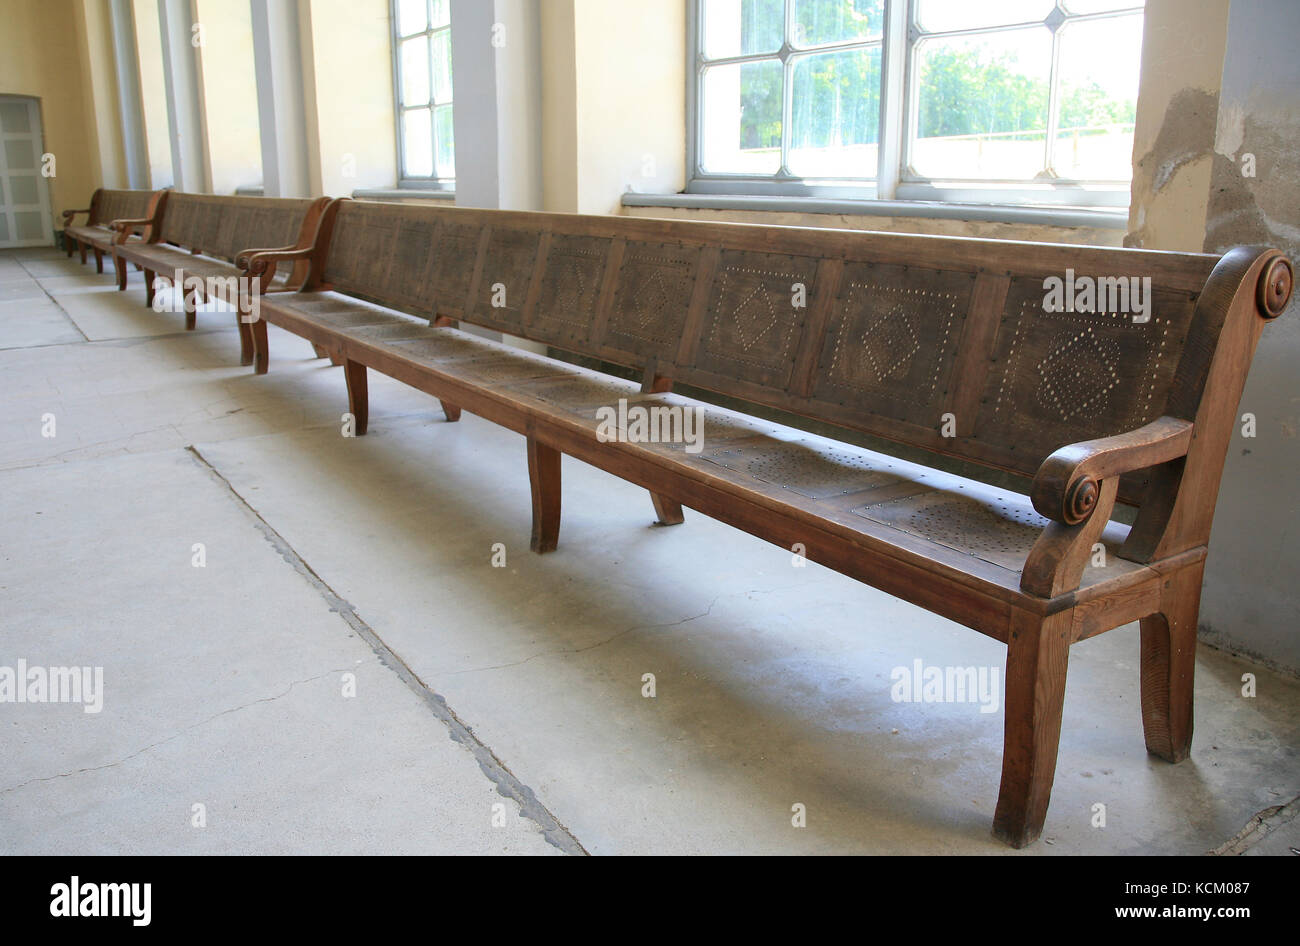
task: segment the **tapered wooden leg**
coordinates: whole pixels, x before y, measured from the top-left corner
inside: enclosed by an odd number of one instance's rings
[[[98,246],[93,249],[96,265],[96,273],[103,274],[103,252]]]
[[[455,422],[459,420],[461,415],[461,408],[446,401],[440,399],[440,404],[447,422]]]
[[[659,525],[675,525],[684,523],[684,516],[680,503],[665,496],[652,492],[651,496]]]
[[[317,358],[324,358],[329,357],[329,353],[320,345],[315,343],[311,343],[314,352]]]
[[[532,499],[532,532],[530,544],[531,550],[538,553],[546,553],[557,549],[561,509],[561,452],[540,442],[530,435],[527,439],[528,464]]]
[[[155,290],[154,281],[155,275],[152,271],[144,270],[144,277],[146,297],[146,307],[152,307],[155,294]]]
[[[74,251],[77,242],[65,231],[63,236],[65,249],[67,257],[71,257]]]
[[[256,374],[264,374],[268,372],[269,356],[266,322],[260,318],[249,324],[253,338],[254,346],[254,365]]]
[[[250,323],[244,320],[244,312],[236,315],[236,322],[240,340],[240,366],[247,366],[253,363],[255,351],[255,347]]]
[[[191,331],[196,328],[197,320],[197,309],[200,299],[197,291],[189,291],[182,285],[181,287],[183,306],[185,314],[185,322],[186,330]]]
[[[84,265],[87,261],[87,243],[80,241],[77,242],[80,259],[80,262]]]
[[[350,360],[345,360],[344,369],[349,401],[349,410],[354,418],[354,430],[357,437],[366,434],[368,422],[368,391],[366,365]]]
[[[1203,562],[1166,578],[1162,596],[1162,611],[1140,621],[1141,655],[1141,705],[1146,746],[1149,753],[1172,763],[1180,762],[1189,755],[1193,731],[1193,691],[1197,627]]]
[[[128,268],[125,260],[114,254],[114,264],[117,277],[118,291],[125,291],[127,284]]]
[[[1042,832],[1054,778],[1065,689],[1072,611],[1067,610],[1043,619],[1018,612],[1013,615],[1005,678],[1005,722],[1002,778],[993,826],[993,836],[1018,849],[1032,843]]]

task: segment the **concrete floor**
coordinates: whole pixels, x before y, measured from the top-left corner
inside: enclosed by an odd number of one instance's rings
[[[969,703],[901,703],[891,700],[891,668],[932,665],[1002,667],[1002,645],[815,565],[794,569],[790,554],[688,511],[686,526],[656,529],[645,492],[566,457],[561,550],[543,558],[528,553],[529,497],[523,438],[470,415],[447,425],[433,399],[372,373],[370,435],[342,438],[343,378],[301,340],[271,327],[271,374],[239,368],[232,316],[201,312],[199,332],[184,333],[182,315],[146,310],[138,273],[128,292],[52,250],[0,252],[0,556],[0,665],[104,667],[103,711],[64,704],[0,704],[0,853],[1012,853],[988,835],[1000,772],[1002,717]],[[1138,707],[1137,628],[1132,625],[1073,648],[1057,776],[1043,841],[1021,854],[1199,854],[1223,844],[1260,812],[1300,795],[1300,683],[1203,646],[1197,659],[1197,736],[1191,760],[1173,767],[1146,756]],[[1250,852],[1286,853],[1300,843],[1295,804],[1266,820],[1270,832]],[[1242,673],[1256,674],[1257,696],[1241,697]],[[493,543],[505,545],[506,567],[491,566]],[[793,805],[806,806],[806,828],[791,826]],[[645,673],[655,674],[657,696],[641,696]],[[1093,827],[1095,804],[1106,805],[1106,826]],[[55,437],[42,437],[45,414],[55,415]],[[207,564],[191,564],[200,542]]]

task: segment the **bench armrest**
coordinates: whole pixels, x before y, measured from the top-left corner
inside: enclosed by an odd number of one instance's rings
[[[112,241],[116,244],[123,244],[129,235],[139,229],[151,226],[154,222],[152,218],[123,218],[114,220],[109,223],[109,228],[119,233]]]
[[[287,253],[292,252],[300,248],[296,245],[289,245],[284,247],[272,248],[252,248],[246,249],[237,254],[234,260],[236,267],[242,270],[247,270],[247,260],[255,255],[274,253]]]
[[[260,291],[266,291],[274,276],[278,263],[285,261],[311,260],[315,252],[314,247],[251,251],[240,254],[236,261],[237,265],[251,277],[260,279]]]
[[[1035,509],[1043,516],[1066,525],[1075,525],[1087,519],[1098,503],[1100,481],[1160,464],[1185,455],[1190,447],[1193,426],[1191,422],[1167,416],[1163,416],[1143,427],[1123,434],[1069,445],[1057,450],[1043,462],[1035,476],[1030,495]]]
[[[61,215],[65,227],[71,225],[72,218],[77,214],[82,213],[89,215],[90,213],[90,208],[81,209],[64,210]]]

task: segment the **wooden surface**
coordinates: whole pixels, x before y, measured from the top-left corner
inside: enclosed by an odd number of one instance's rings
[[[681,506],[690,507],[984,633],[1008,645],[1005,756],[993,833],[1015,847],[1032,842],[1043,830],[1053,778],[1070,644],[1129,622],[1142,621],[1142,707],[1149,749],[1172,762],[1185,756],[1190,739],[1196,605],[1220,472],[1245,376],[1263,323],[1286,307],[1293,273],[1275,250],[1241,247],[1223,256],[678,221],[402,206],[340,200],[325,208],[312,248],[251,258],[250,269],[293,262],[311,266],[303,290],[264,300],[263,316],[344,360],[355,414],[364,365],[525,435],[533,509],[532,548],[546,553],[559,545],[561,454],[568,454],[648,489],[661,522],[680,521]],[[675,381],[1022,476],[1032,498],[676,396]],[[620,401],[706,411],[704,450],[689,454],[681,444],[605,442],[597,435],[597,409]],[[1044,279],[1080,276],[1150,278],[1151,315],[1047,311]],[[458,332],[455,319],[638,370],[639,386]],[[1139,506],[1133,530],[1109,521],[1116,501]]]

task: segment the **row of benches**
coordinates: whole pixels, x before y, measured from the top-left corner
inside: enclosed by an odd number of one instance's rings
[[[1223,256],[746,225],[431,207],[354,201],[292,202],[159,194],[136,216],[117,221],[105,246],[81,229],[72,238],[114,253],[122,286],[128,261],[150,274],[183,268],[237,266],[265,292],[250,334],[258,372],[267,370],[266,323],[300,335],[342,366],[357,433],[366,432],[368,370],[378,371],[439,398],[449,422],[464,409],[524,434],[533,505],[532,549],[543,553],[558,547],[561,455],[566,453],[647,489],[660,523],[681,523],[683,504],[1006,643],[1004,754],[993,834],[1019,848],[1042,831],[1054,774],[1070,644],[1137,620],[1141,626],[1141,706],[1147,749],[1172,763],[1187,757],[1192,734],[1192,684],[1201,580],[1218,485],[1244,381],[1262,327],[1290,302],[1292,266],[1276,249],[1239,246]],[[603,420],[621,399],[638,406],[702,410],[704,449],[608,437]],[[1050,303],[1052,279],[1115,286],[1120,277],[1151,280],[1142,312]],[[845,443],[854,435],[1001,473],[1024,485],[1025,495],[939,470],[948,461],[916,462]],[[482,338],[455,326],[465,322],[633,370],[640,384]],[[757,417],[777,410],[846,430],[842,442]],[[754,405],[753,412],[728,411],[671,391],[677,382]],[[1131,527],[1114,519],[1117,503],[1132,507]]]

